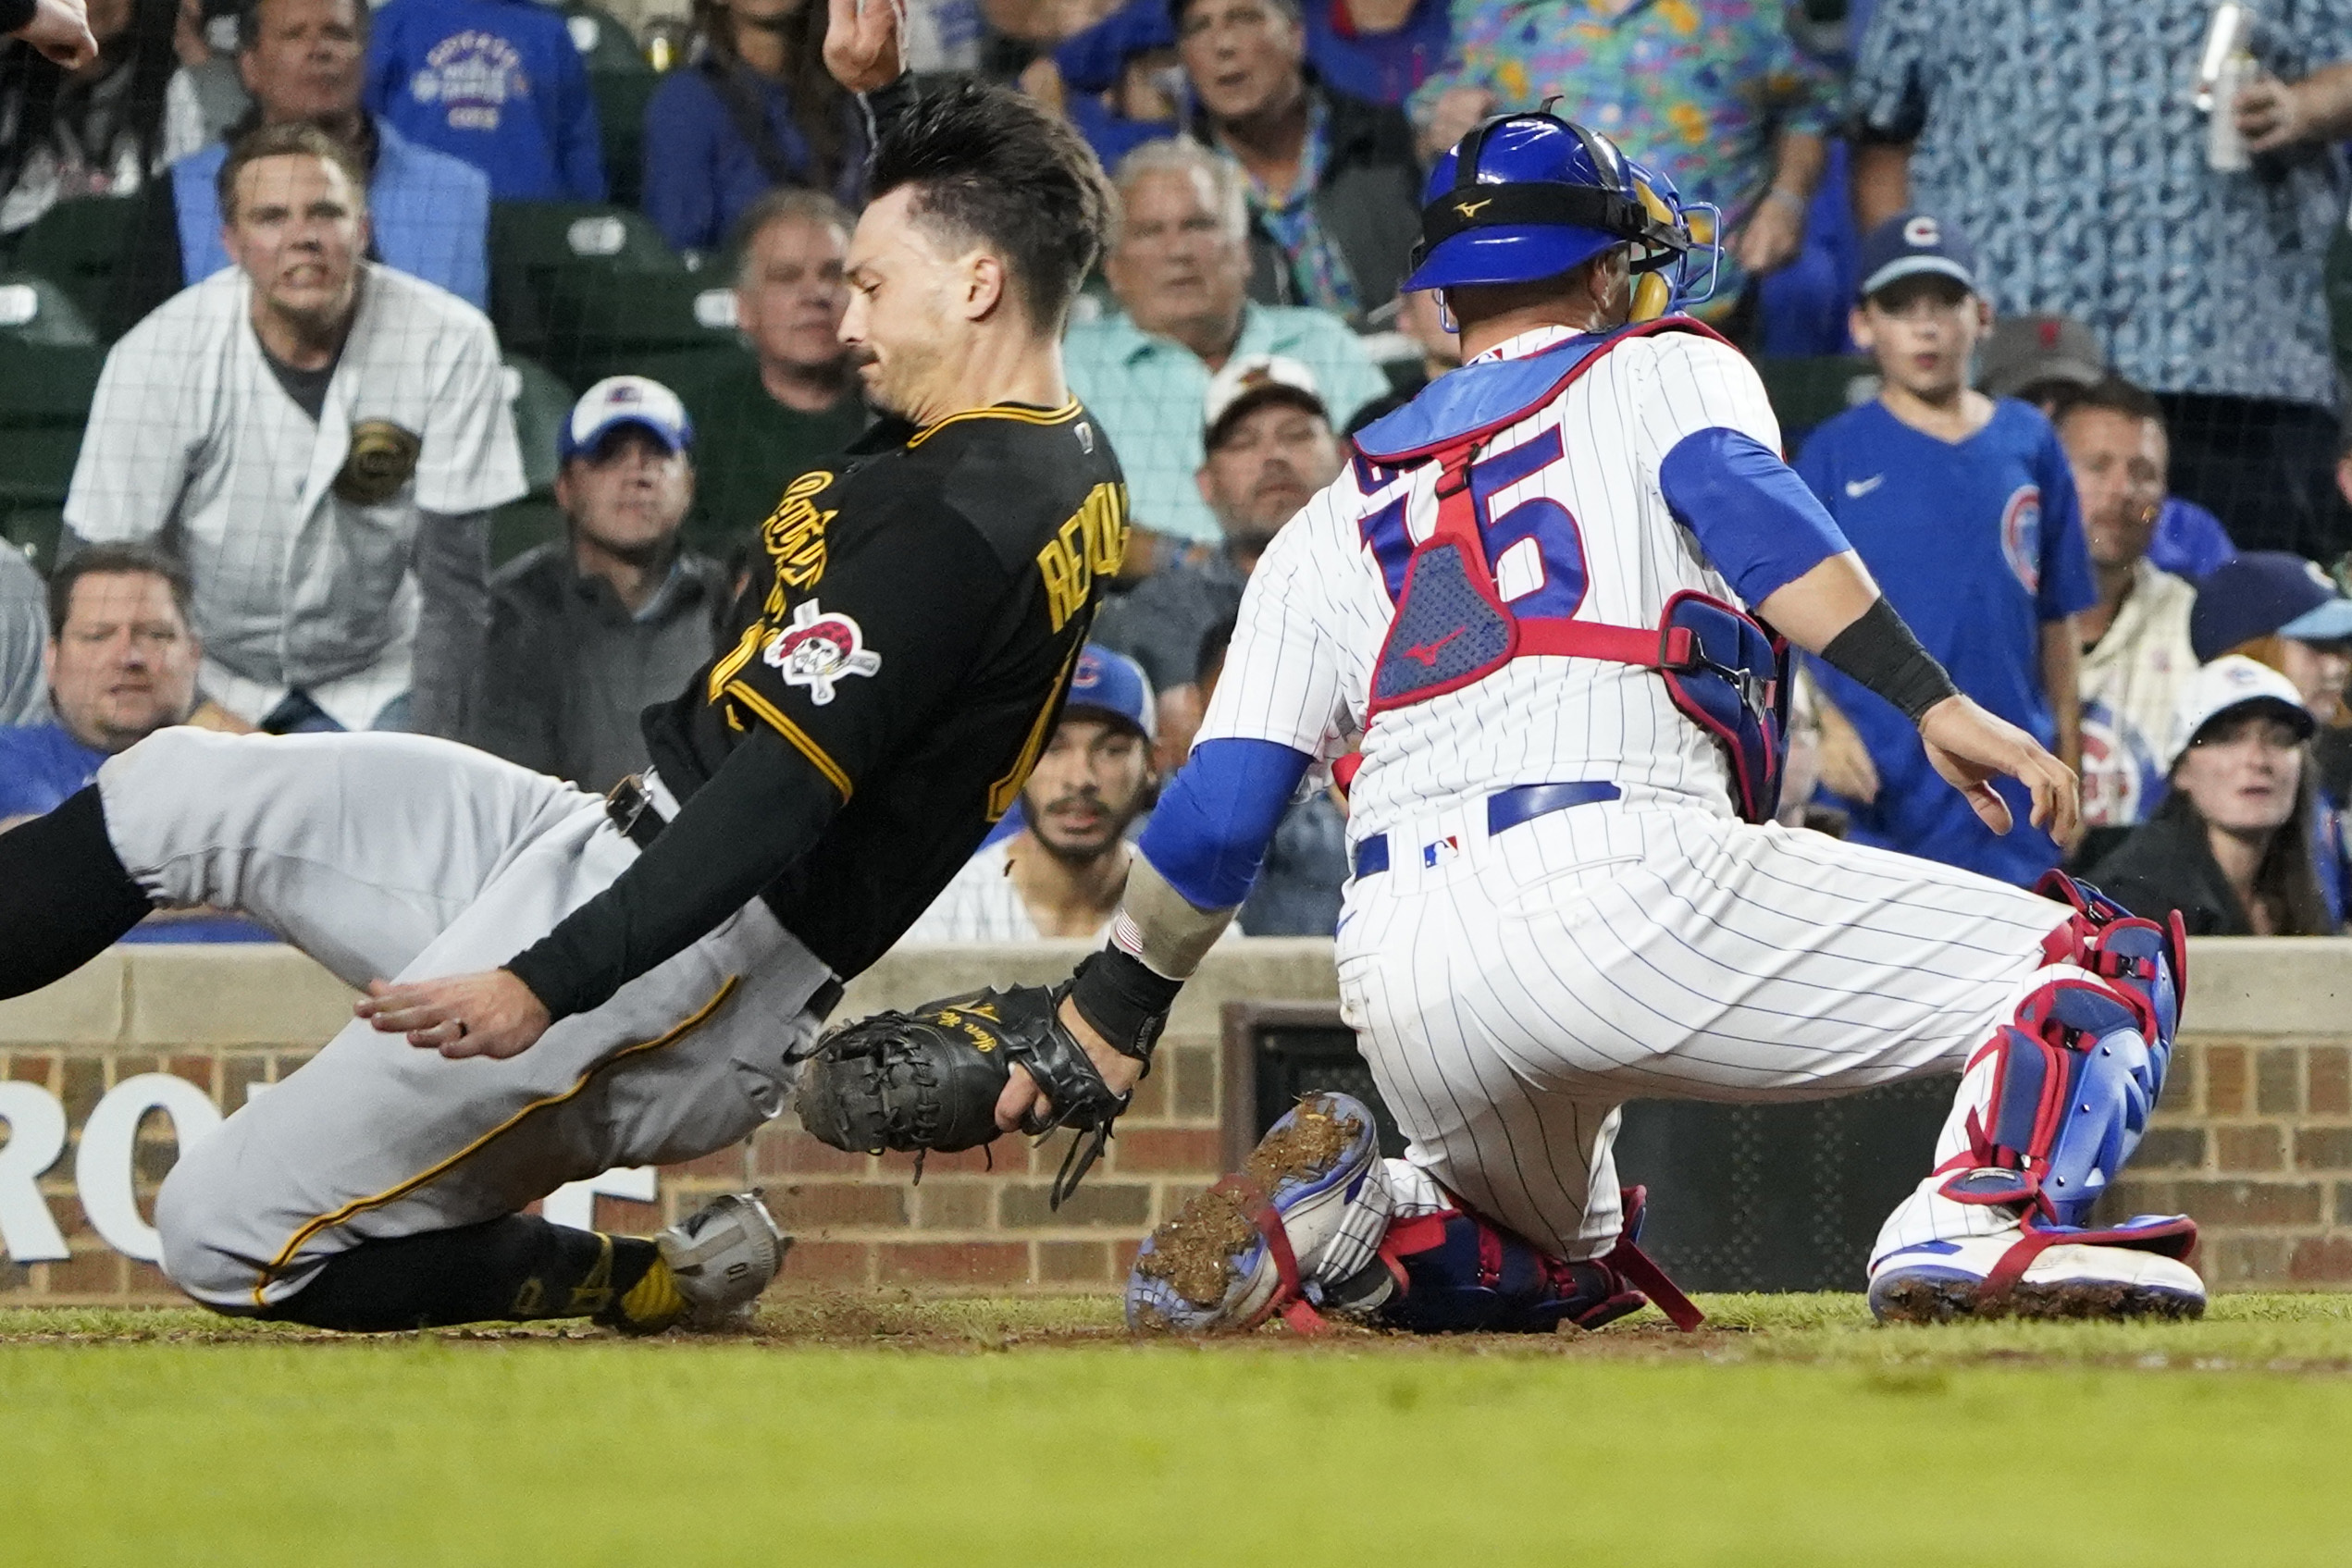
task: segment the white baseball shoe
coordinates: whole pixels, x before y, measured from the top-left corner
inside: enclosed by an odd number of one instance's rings
[[[1372,1260],[1389,1222],[1391,1201],[1380,1164],[1375,1118],[1363,1104],[1342,1093],[1306,1095],[1271,1128],[1238,1172],[1193,1198],[1146,1240],[1134,1264],[1125,1294],[1126,1321],[1137,1331],[1231,1332],[1254,1328],[1275,1312],[1307,1309],[1297,1327],[1314,1323],[1313,1303],[1345,1312],[1324,1290],[1368,1270],[1384,1288],[1389,1276]]]
[[[2052,1241],[2019,1227],[1988,1235],[1928,1241],[1897,1249],[1873,1265],[1868,1294],[1871,1310],[1881,1322],[1929,1323],[1967,1317],[2050,1319],[2197,1318],[2204,1312],[2207,1297],[2200,1277],[2187,1263],[2160,1252],[2137,1247]],[[2028,1249],[2021,1258],[2010,1256],[2021,1245]]]
[[[758,1297],[779,1274],[791,1241],[756,1193],[724,1194],[653,1239],[687,1305],[682,1327],[707,1331],[739,1327],[749,1320]]]

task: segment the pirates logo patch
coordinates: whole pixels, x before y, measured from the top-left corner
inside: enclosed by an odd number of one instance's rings
[[[795,607],[789,624],[776,633],[762,656],[765,662],[777,670],[786,685],[810,687],[811,702],[821,707],[834,701],[836,682],[848,677],[873,675],[881,666],[881,655],[864,648],[861,629],[852,617],[823,611],[812,598]]]

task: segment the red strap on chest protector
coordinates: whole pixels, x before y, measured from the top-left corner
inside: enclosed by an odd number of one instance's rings
[[[1404,606],[1411,599],[1419,569],[1436,552],[1446,549],[1488,616],[1490,636],[1498,623],[1502,633],[1499,649],[1460,673],[1395,698],[1375,697],[1369,713],[1424,700],[1473,683],[1518,656],[1543,655],[1591,658],[1653,670],[1688,668],[1696,651],[1691,634],[1685,628],[1628,627],[1566,618],[1519,618],[1500,598],[1479,525],[1468,473],[1482,442],[1472,436],[1439,451],[1438,516],[1430,535],[1417,546],[1408,563],[1406,581],[1378,664],[1382,667],[1397,656],[1432,665],[1451,633],[1418,646],[1399,647]]]

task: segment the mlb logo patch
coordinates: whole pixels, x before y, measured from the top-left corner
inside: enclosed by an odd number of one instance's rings
[[[1423,846],[1422,857],[1425,869],[1435,869],[1449,862],[1460,853],[1461,846],[1458,835],[1448,835]]]

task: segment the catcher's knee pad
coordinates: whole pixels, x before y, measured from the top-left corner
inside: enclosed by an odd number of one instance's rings
[[[1415,1332],[1554,1332],[1563,1322],[1591,1330],[1640,1309],[1653,1300],[1683,1328],[1695,1327],[1701,1319],[1696,1310],[1635,1245],[1644,1194],[1638,1186],[1626,1191],[1626,1229],[1615,1248],[1595,1260],[1569,1261],[1548,1254],[1526,1240],[1473,1214],[1456,1211],[1396,1223],[1380,1246],[1379,1258],[1394,1282],[1378,1310],[1380,1322]]]
[[[2074,914],[2043,941],[2045,961],[2078,966],[2133,993],[2148,1006],[2153,1024],[2151,1044],[2168,1056],[2187,990],[2185,928],[2176,910],[2162,924],[2136,917],[2089,883],[2055,870],[2044,874],[2035,891],[2071,907]]]
[[[2018,1205],[2027,1216],[2067,1226],[2080,1226],[2137,1146],[2160,1093],[2169,1056],[2153,1026],[2151,1010],[2135,991],[2071,978],[2038,988],[1969,1064],[1972,1071],[1988,1068],[1992,1076],[1986,1105],[1969,1115],[1970,1147],[1949,1164],[1954,1170],[1940,1189],[1944,1196],[1962,1203]]]

